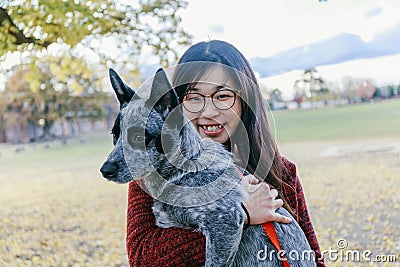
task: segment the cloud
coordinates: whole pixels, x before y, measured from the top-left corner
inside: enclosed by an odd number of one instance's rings
[[[224,27],[221,25],[214,25],[210,28],[211,30],[212,31],[216,33],[224,33]]]
[[[365,58],[373,58],[388,55],[392,55],[400,53],[400,34],[400,23],[385,31],[375,35],[373,39],[369,42],[364,42],[359,35],[348,33],[343,33],[335,36],[309,45],[297,47],[274,55],[269,57],[257,57],[250,60],[255,70],[260,74],[261,78],[275,75],[298,69],[303,69],[325,65],[332,64]]]
[[[383,10],[381,7],[376,7],[370,10],[366,13],[366,17],[372,17],[380,14],[384,11]]]

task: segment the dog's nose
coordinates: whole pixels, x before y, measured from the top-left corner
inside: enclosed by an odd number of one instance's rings
[[[101,168],[100,171],[102,174],[104,178],[111,179],[115,177],[117,175],[118,167],[116,163],[109,162],[105,162]]]

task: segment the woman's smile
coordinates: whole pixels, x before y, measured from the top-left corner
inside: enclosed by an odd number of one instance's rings
[[[198,124],[200,129],[199,130],[203,132],[206,136],[215,137],[219,135],[224,131],[225,131],[224,126],[220,124],[208,124],[202,125]]]
[[[189,91],[194,93],[189,98],[187,104],[197,103],[197,101],[201,100],[201,96],[210,96],[214,95],[216,99],[211,100],[210,98],[204,99],[204,105],[200,108],[198,112],[189,111],[192,106],[187,106],[183,110],[185,115],[193,124],[202,138],[209,138],[215,141],[223,144],[227,142],[237,129],[238,125],[241,121],[241,101],[239,96],[228,92],[227,88],[234,88],[234,83],[222,68],[216,67],[205,74]],[[229,105],[229,97],[235,97],[231,107],[224,109],[224,105]]]

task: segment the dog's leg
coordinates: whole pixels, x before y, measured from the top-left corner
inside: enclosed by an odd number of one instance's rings
[[[279,241],[280,241],[281,249],[286,252],[285,256],[292,267],[311,267],[316,266],[314,253],[311,249],[307,240],[304,233],[298,224],[286,209],[280,207],[276,212],[280,214],[292,218],[292,222],[288,224],[274,223],[274,227],[277,233]]]
[[[242,235],[242,228],[244,221],[244,216],[239,205],[227,205],[226,203],[214,208],[212,213],[207,215],[207,216],[200,226],[200,229],[206,237],[206,260],[205,267],[214,266],[230,266],[234,260],[237,251],[239,246]],[[227,207],[224,211],[223,207]],[[206,208],[210,210],[212,209]]]

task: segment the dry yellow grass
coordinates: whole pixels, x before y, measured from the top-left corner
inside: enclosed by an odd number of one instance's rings
[[[377,255],[395,255],[398,264],[400,264],[400,229],[399,225],[400,217],[400,139],[366,139],[364,140],[311,142],[305,143],[288,143],[281,146],[282,153],[294,161],[298,167],[298,172],[304,188],[308,205],[322,250],[338,250],[330,258],[328,253],[324,255],[329,266],[393,266],[393,262],[363,262],[341,260],[341,256],[350,255],[350,259],[356,259],[348,253],[355,251],[360,254],[369,249],[372,253],[369,257],[374,260]],[[346,239],[347,247],[339,250],[337,242],[342,239]]]
[[[81,144],[76,140],[71,141],[66,147],[52,142],[50,149],[44,149],[42,145],[26,146],[26,151],[18,153],[13,152],[11,147],[4,146],[0,148],[2,153],[0,161],[2,171],[0,183],[0,266],[128,266],[125,248],[125,230],[127,189],[126,185],[118,185],[103,180],[98,170],[111,147],[109,137],[106,142],[96,137],[90,137],[85,144]]]
[[[98,169],[111,148],[110,137],[89,137],[85,144],[80,144],[74,139],[66,146],[52,144],[51,149],[44,149],[43,145],[27,146],[23,153],[15,153],[9,145],[0,147],[0,164],[1,168],[0,189],[0,266],[127,266],[125,243],[125,231],[127,186],[110,183],[103,180]],[[400,201],[399,186],[400,160],[399,139],[371,139],[369,140],[306,142],[281,144],[282,153],[297,164],[298,172],[304,188],[309,208],[322,250],[337,249],[337,241],[342,238],[347,240],[348,246],[345,250],[373,250],[372,258],[379,254],[395,254],[399,265],[400,237],[399,225],[400,217]],[[368,263],[343,262],[338,260],[329,262],[329,266],[364,266]],[[383,266],[381,262],[374,266]]]

